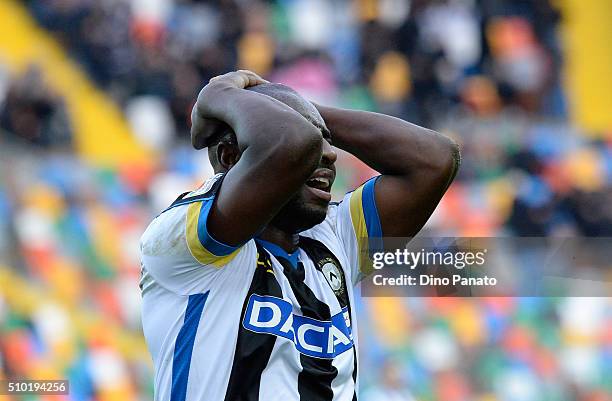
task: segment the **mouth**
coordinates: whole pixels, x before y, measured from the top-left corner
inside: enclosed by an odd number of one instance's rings
[[[312,194],[316,197],[327,202],[331,201],[331,187],[333,183],[334,179],[334,175],[333,171],[325,168],[321,168],[316,170],[311,177],[307,180],[305,184],[309,189]]]

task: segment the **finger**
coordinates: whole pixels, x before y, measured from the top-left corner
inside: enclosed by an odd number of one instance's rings
[[[203,129],[205,120],[203,116],[198,112],[197,107],[197,103],[193,108],[191,114],[191,128],[190,130],[192,135],[194,135],[200,133]]]
[[[253,86],[258,85],[264,83],[270,83],[257,74],[249,70],[239,70],[237,71],[244,74],[248,77],[249,81],[248,87],[249,86]]]
[[[237,71],[233,71],[212,78],[208,83],[213,83],[221,81],[225,82],[235,87],[242,89],[246,87],[249,82],[249,78],[244,74]]]
[[[220,75],[212,78],[208,83],[224,82],[241,89],[269,82],[250,70],[237,70]]]
[[[192,145],[194,148],[199,149],[203,148],[205,143],[206,138],[203,134],[204,119],[200,116],[197,110],[197,105],[192,109],[191,118],[191,126],[190,133]]]

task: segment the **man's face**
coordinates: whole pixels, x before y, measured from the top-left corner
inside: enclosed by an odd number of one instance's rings
[[[322,131],[324,138],[321,161],[310,177],[296,194],[287,203],[271,221],[270,225],[291,233],[296,233],[308,229],[321,222],[325,219],[331,196],[331,188],[336,175],[335,164],[337,156],[331,144],[331,137],[323,119],[314,106],[303,99],[307,107],[295,107],[288,102],[288,105],[300,112],[305,118]]]
[[[270,226],[275,227],[289,233],[297,233],[308,229],[321,222],[325,219],[329,203],[331,199],[331,188],[335,178],[335,163],[337,156],[331,144],[331,136],[322,117],[314,105],[291,90],[276,89],[272,90],[264,84],[248,88],[272,97],[284,103],[299,113],[322,132],[324,140],[322,151],[322,157],[319,164],[310,177],[269,223]],[[240,154],[237,145],[233,144],[222,152],[232,151],[235,156]],[[218,150],[209,148],[209,155],[213,161]],[[216,167],[215,171],[222,171]]]

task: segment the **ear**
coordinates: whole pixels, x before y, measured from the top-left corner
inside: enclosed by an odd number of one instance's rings
[[[222,168],[227,171],[237,163],[240,158],[240,152],[237,145],[231,143],[221,142],[217,147],[216,151],[217,153],[217,159]]]

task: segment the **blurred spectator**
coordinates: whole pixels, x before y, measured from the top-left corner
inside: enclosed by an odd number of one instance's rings
[[[36,66],[31,66],[24,74],[11,82],[4,100],[3,106],[0,110],[0,128],[13,135],[31,144],[47,147],[65,146],[70,144],[72,134],[70,125],[62,99],[53,94],[44,81],[40,71]]]

